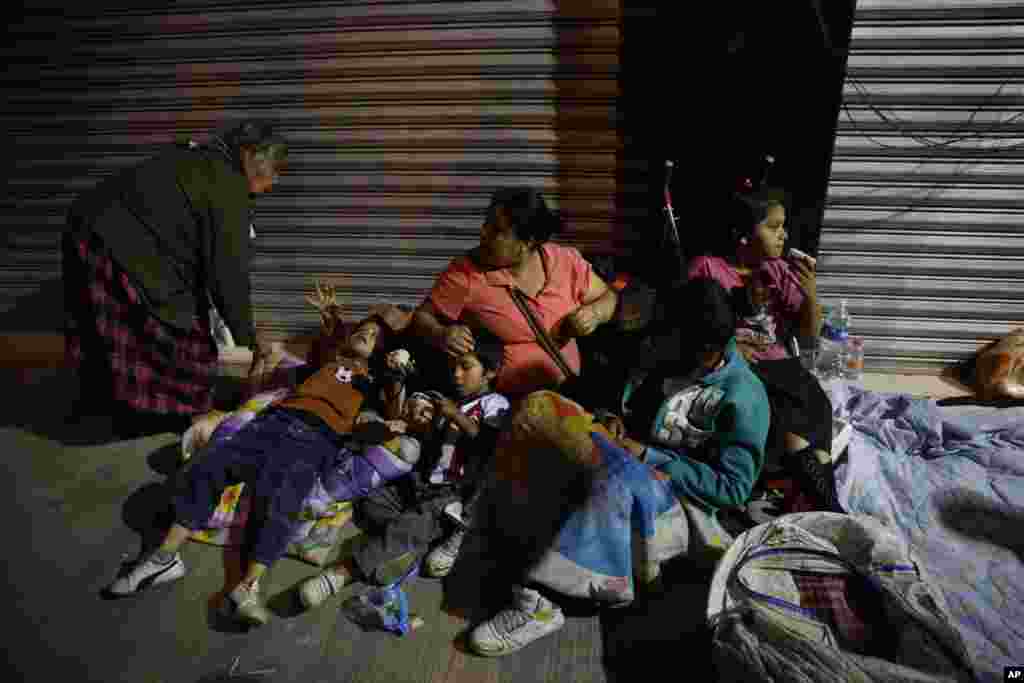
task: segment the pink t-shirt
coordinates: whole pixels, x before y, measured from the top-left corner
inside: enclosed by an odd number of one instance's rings
[[[752,355],[755,360],[777,360],[790,356],[781,341],[789,331],[796,327],[797,319],[804,297],[788,262],[783,259],[771,259],[762,263],[756,274],[765,287],[766,302],[753,314],[742,317],[737,322],[736,340],[754,348]],[[723,258],[710,256],[699,256],[692,261],[688,269],[687,278],[709,277],[717,281],[727,290],[749,287],[749,283]]]
[[[495,390],[513,398],[563,381],[563,373],[538,343],[527,321],[513,301],[507,288],[512,283],[507,269],[481,271],[467,254],[453,260],[436,281],[429,298],[436,309],[450,320],[461,320],[471,326],[483,326],[505,342],[504,362],[496,381]],[[545,242],[541,247],[549,280],[536,296],[527,299],[535,316],[549,332],[564,317],[581,306],[590,283],[591,266],[575,248]],[[580,372],[581,362],[577,343],[573,340],[560,349],[563,356],[573,372]]]

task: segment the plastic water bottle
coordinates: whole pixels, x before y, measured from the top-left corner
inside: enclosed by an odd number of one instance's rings
[[[850,316],[847,307],[847,303],[844,298],[840,303],[839,309],[835,312],[832,327],[833,341],[837,346],[837,352],[834,361],[832,376],[843,377],[848,362],[849,348]]]
[[[849,313],[846,299],[841,299],[839,308],[833,315],[833,323],[832,327],[835,341],[845,343],[848,339],[851,326],[851,317]]]
[[[821,334],[821,365],[825,369],[824,374],[826,379],[841,377],[846,360],[847,348],[851,319],[845,299],[842,299],[837,309],[828,308],[824,319]]]

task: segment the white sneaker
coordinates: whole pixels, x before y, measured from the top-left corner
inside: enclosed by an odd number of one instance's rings
[[[186,569],[180,555],[176,553],[171,561],[166,564],[160,564],[154,561],[152,555],[135,565],[122,575],[117,577],[108,589],[109,593],[118,596],[126,596],[138,593],[150,587],[179,579],[185,575]]]
[[[469,645],[478,654],[486,656],[502,656],[515,652],[536,640],[560,629],[565,623],[564,614],[557,606],[533,590],[519,587],[516,592],[515,605],[499,613],[473,630],[469,638]]]
[[[263,603],[260,594],[259,582],[255,581],[250,584],[241,583],[229,593],[228,597],[234,608],[234,615],[236,619],[252,625],[263,626],[271,620],[272,615]]]
[[[457,558],[466,533],[465,529],[458,529],[442,543],[429,553],[425,560],[426,568],[428,576],[435,578],[445,577],[451,570]]]
[[[305,581],[300,587],[300,600],[308,610],[319,606],[325,601],[336,594],[349,583],[349,577],[340,575],[329,569],[320,574]]]

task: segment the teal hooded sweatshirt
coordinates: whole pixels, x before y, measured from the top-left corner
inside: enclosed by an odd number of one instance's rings
[[[664,383],[668,391],[644,441],[647,445],[645,458],[670,477],[672,489],[678,497],[686,497],[712,513],[723,507],[743,505],[747,502],[764,464],[770,414],[768,399],[763,385],[739,351],[733,338],[725,348],[725,365],[691,383],[683,382],[673,389],[671,378]]]

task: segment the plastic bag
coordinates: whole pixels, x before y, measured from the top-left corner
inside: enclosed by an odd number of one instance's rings
[[[407,573],[396,581],[386,586],[371,589],[348,599],[342,604],[342,609],[346,616],[364,629],[383,630],[402,636],[422,625],[422,620],[409,612],[408,596],[401,587],[402,582],[416,573],[417,565],[413,566]]]

